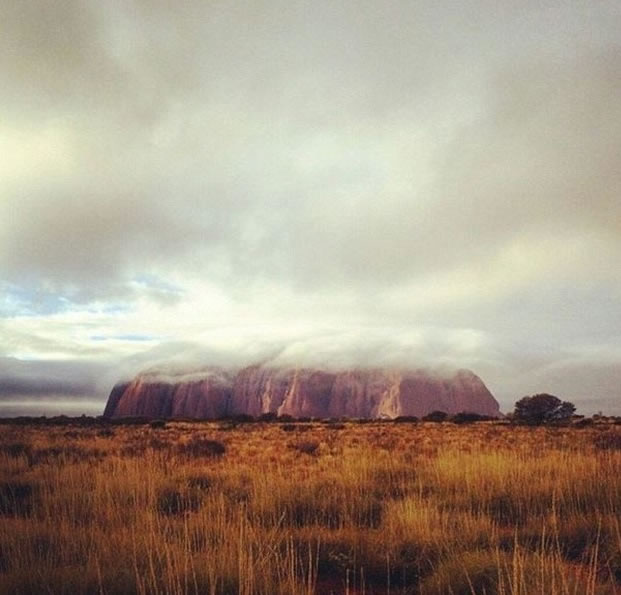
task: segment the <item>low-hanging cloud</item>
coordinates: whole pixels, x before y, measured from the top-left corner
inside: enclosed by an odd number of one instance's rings
[[[98,396],[98,379],[105,367],[98,363],[77,361],[73,360],[53,361],[24,361],[13,358],[0,357],[0,401],[4,401],[28,397],[40,399],[48,398],[52,396],[87,397]]]

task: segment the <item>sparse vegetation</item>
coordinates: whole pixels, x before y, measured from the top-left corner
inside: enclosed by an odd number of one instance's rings
[[[294,448],[300,452],[306,454],[311,455],[315,454],[318,449],[320,445],[317,441],[305,441],[294,444]]]
[[[163,427],[138,422],[108,426],[86,423],[13,423],[0,426],[0,593],[132,593],[283,594],[403,594],[610,595],[621,592],[621,428],[605,418],[581,427],[529,426],[466,418],[463,424],[355,422],[255,423],[167,421]]]
[[[188,440],[177,445],[177,452],[190,457],[202,458],[221,457],[226,451],[226,446],[220,441],[208,439],[198,436],[193,436]],[[157,441],[157,447],[166,446],[161,441]]]

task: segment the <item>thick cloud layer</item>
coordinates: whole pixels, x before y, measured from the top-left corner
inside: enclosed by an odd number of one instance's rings
[[[0,6],[0,152],[0,355],[34,362],[79,360],[67,381],[81,393],[80,365],[88,363],[121,372],[147,362],[154,349],[173,354],[179,342],[206,345],[211,354],[252,348],[258,342],[275,351],[288,342],[301,359],[322,351],[325,337],[332,337],[332,357],[366,362],[391,352],[395,359],[445,360],[471,366],[507,404],[526,393],[546,390],[615,407],[621,371],[621,276],[617,267],[621,256],[621,45],[621,9],[617,2],[559,3],[464,2],[455,7],[433,2],[185,2],[178,6],[163,2],[44,2],[27,0]],[[1,385],[37,395],[37,381],[18,389],[11,371]],[[109,374],[101,372],[94,391],[103,394]],[[32,367],[32,378],[55,378]]]

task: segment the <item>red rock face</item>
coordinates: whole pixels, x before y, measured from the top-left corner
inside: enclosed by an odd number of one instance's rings
[[[124,383],[117,383],[113,388],[106,404],[103,415],[105,417],[112,417],[118,415],[117,410],[119,402],[123,396],[129,385],[129,383],[122,382]]]
[[[223,371],[212,371],[203,373],[201,379],[193,376],[189,379],[162,378],[152,374],[137,377],[129,383],[119,383],[113,389],[104,412],[105,417],[143,416],[157,418],[180,417],[203,418],[219,418],[227,415],[233,383],[233,376]]]
[[[231,396],[230,409],[230,414],[247,414],[255,416],[268,412],[277,412],[285,400],[292,384],[295,371],[290,369],[279,369],[263,367],[257,365],[242,369],[236,376]]]
[[[153,374],[140,375],[129,383],[119,384],[113,389],[104,412],[105,417],[134,416],[164,417],[218,418],[238,414],[258,415],[269,412],[297,417],[313,417],[392,418],[402,415],[424,416],[434,410],[440,410],[452,414],[465,411],[492,416],[499,416],[499,405],[479,377],[467,370],[461,370],[445,378],[424,370],[353,369],[336,372],[305,368],[277,368],[257,365],[248,367],[236,373],[215,369],[189,376],[168,377],[164,380]]]

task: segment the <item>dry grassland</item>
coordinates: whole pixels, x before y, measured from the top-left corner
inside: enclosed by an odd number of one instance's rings
[[[212,423],[168,422],[163,428],[144,425],[33,425],[0,424],[0,593],[282,594],[387,594],[621,594],[621,425],[599,424],[582,428],[529,428],[489,422],[457,426],[450,423]]]

